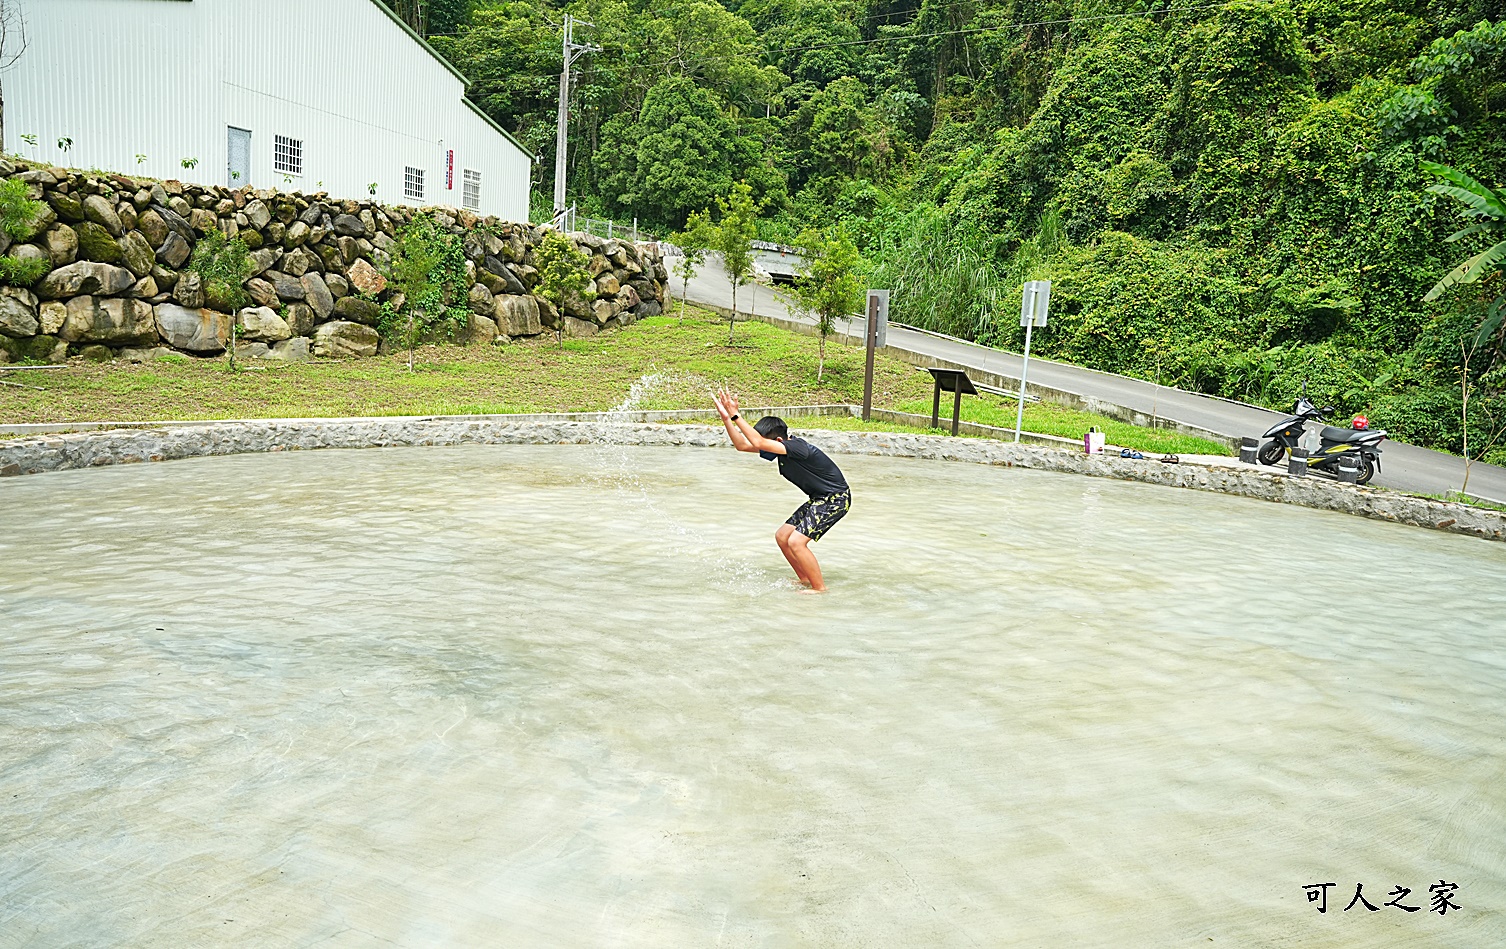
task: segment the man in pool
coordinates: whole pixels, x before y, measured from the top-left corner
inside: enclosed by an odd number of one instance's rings
[[[726,391],[715,395],[714,402],[733,446],[742,452],[757,452],[764,460],[777,461],[781,475],[805,492],[808,498],[776,532],[775,538],[783,554],[808,592],[825,592],[821,569],[808,544],[818,540],[849,511],[852,494],[842,473],[824,452],[800,438],[790,436],[785,422],[776,416],[766,416],[753,425],[741,418],[737,400]]]

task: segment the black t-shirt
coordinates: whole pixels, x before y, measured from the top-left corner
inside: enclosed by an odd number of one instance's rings
[[[777,460],[780,474],[807,494],[809,498],[816,499],[848,491],[849,487],[841,471],[831,459],[817,447],[797,437],[789,436],[782,441],[787,453],[782,455],[766,452],[759,452],[766,460]]]

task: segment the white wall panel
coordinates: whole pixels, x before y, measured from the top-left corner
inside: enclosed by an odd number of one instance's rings
[[[59,164],[227,185],[226,126],[252,131],[251,181],[235,183],[330,193],[338,197],[366,198],[374,181],[381,202],[403,203],[403,170],[410,165],[427,171],[426,204],[460,205],[462,168],[483,172],[481,212],[526,221],[531,164],[530,156],[464,104],[462,81],[369,0],[21,0],[32,44],[18,65],[5,75],[5,150]],[[304,174],[289,181],[273,169],[273,140],[280,133],[304,142]],[[455,149],[454,189],[445,190],[445,150]],[[66,154],[55,145],[62,135],[75,140]],[[24,145],[21,134],[37,134],[38,146]],[[193,171],[180,166],[184,158],[199,159]]]

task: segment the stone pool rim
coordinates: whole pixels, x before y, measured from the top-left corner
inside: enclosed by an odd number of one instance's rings
[[[703,411],[634,413],[626,417],[602,413],[495,416],[278,419],[159,424],[14,438],[0,442],[0,477],[199,457],[303,450],[486,445],[611,444],[651,447],[726,447],[724,432],[704,424],[673,424],[707,416]],[[1349,514],[1495,541],[1506,541],[1506,512],[1334,482],[1318,477],[1294,477],[1268,469],[1195,463],[1165,464],[1153,459],[1135,460],[1103,455],[1090,456],[1063,447],[933,435],[816,430],[822,448],[834,454],[909,457],[1069,473],[1226,494]],[[746,409],[748,413],[847,415],[847,406],[778,406]]]

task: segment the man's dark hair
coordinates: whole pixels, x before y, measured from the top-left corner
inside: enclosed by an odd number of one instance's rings
[[[788,436],[788,428],[784,420],[775,416],[764,416],[754,426],[755,431],[765,438],[776,439],[782,439]]]

